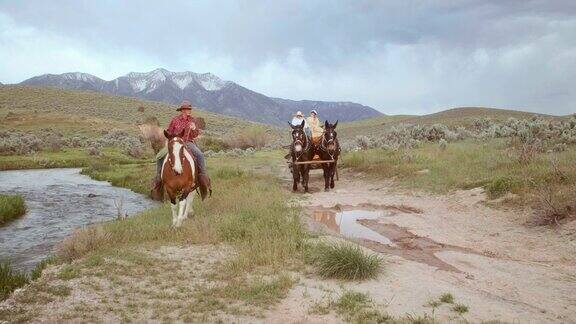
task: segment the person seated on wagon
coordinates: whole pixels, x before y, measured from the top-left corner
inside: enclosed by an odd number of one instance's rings
[[[310,130],[311,135],[311,139],[313,143],[318,143],[320,140],[323,134],[323,126],[318,117],[318,114],[316,110],[312,110],[311,112],[310,110],[310,116],[306,118],[306,123]]]
[[[305,118],[304,117],[303,113],[301,111],[297,111],[292,120],[290,123],[294,126],[299,126],[303,123],[301,122],[304,121],[304,130],[307,136],[310,136],[309,129]],[[290,153],[288,153],[285,157],[285,159],[289,159],[290,157]]]
[[[192,153],[195,158],[199,168],[199,184],[201,187],[208,188],[210,187],[210,180],[207,173],[204,154],[195,143],[195,139],[200,135],[200,130],[196,119],[191,116],[192,105],[186,99],[176,111],[180,111],[180,114],[172,118],[167,129],[168,134],[179,134],[184,130],[184,135],[182,139],[186,144],[188,150]],[[157,156],[157,170],[154,189],[161,188],[161,172],[166,153],[161,151],[159,158]]]
[[[297,111],[292,120],[291,123],[294,126],[300,126],[302,123],[303,120],[305,122],[304,129],[306,130],[308,127],[306,120],[304,117],[303,113],[301,111]]]

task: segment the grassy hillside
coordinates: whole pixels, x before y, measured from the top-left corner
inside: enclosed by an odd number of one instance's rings
[[[524,119],[529,119],[534,116],[538,116],[542,118],[560,118],[555,116],[512,110],[490,108],[472,107],[464,107],[462,108],[455,108],[432,114],[420,116],[408,115],[402,115],[386,116],[348,123],[343,124],[340,128],[341,136],[352,137],[359,135],[376,135],[385,130],[391,127],[402,123],[407,124],[411,124],[430,125],[439,123],[452,127],[461,126],[468,127],[472,125],[475,119],[484,118],[489,118],[495,121],[504,121],[509,118]]]
[[[0,128],[36,132],[43,128],[51,128],[64,134],[85,135],[99,134],[102,130],[121,129],[134,134],[138,133],[137,124],[152,116],[157,117],[161,125],[167,125],[171,117],[176,114],[175,106],[166,104],[119,96],[115,96],[86,91],[70,91],[44,87],[10,86],[1,86],[0,91]],[[250,122],[235,118],[199,110],[194,110],[193,115],[204,118],[207,125],[206,134],[221,137],[237,133],[247,126],[258,126],[266,129],[270,132],[276,132],[274,128],[260,124]]]

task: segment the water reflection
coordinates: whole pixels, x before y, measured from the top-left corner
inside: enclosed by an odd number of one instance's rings
[[[393,243],[386,237],[358,223],[357,220],[364,219],[377,219],[385,215],[383,211],[354,210],[344,211],[336,213],[336,212],[324,210],[313,211],[313,216],[314,220],[325,225],[330,229],[341,234],[345,237],[359,239],[364,239],[388,245],[393,245]]]

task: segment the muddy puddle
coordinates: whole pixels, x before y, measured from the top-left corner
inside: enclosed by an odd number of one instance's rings
[[[312,212],[312,219],[317,222],[323,224],[329,231],[342,237],[359,241],[363,245],[375,251],[399,256],[409,260],[426,264],[442,270],[457,272],[462,271],[438,258],[436,253],[446,251],[453,251],[465,253],[479,254],[473,250],[437,242],[427,237],[421,237],[404,228],[392,223],[382,222],[385,218],[403,213],[407,214],[422,213],[419,210],[405,207],[389,206],[383,206],[379,209],[372,207],[368,209],[357,209],[349,207],[338,210],[332,209],[318,209]]]
[[[386,237],[362,225],[358,220],[376,220],[384,216],[384,212],[382,211],[355,210],[336,212],[328,210],[318,210],[313,213],[313,218],[314,220],[323,224],[333,231],[338,233],[347,238],[366,240],[373,241],[382,244],[392,245],[392,242]]]

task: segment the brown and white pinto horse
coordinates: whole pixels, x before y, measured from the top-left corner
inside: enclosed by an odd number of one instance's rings
[[[186,148],[186,144],[182,139],[184,131],[177,135],[171,134],[164,130],[164,135],[168,140],[167,146],[168,153],[162,165],[161,180],[171,203],[172,215],[172,225],[175,227],[180,227],[184,219],[188,217],[193,211],[192,206],[194,194],[190,194],[195,190],[197,186],[198,170],[196,166],[196,162]]]

